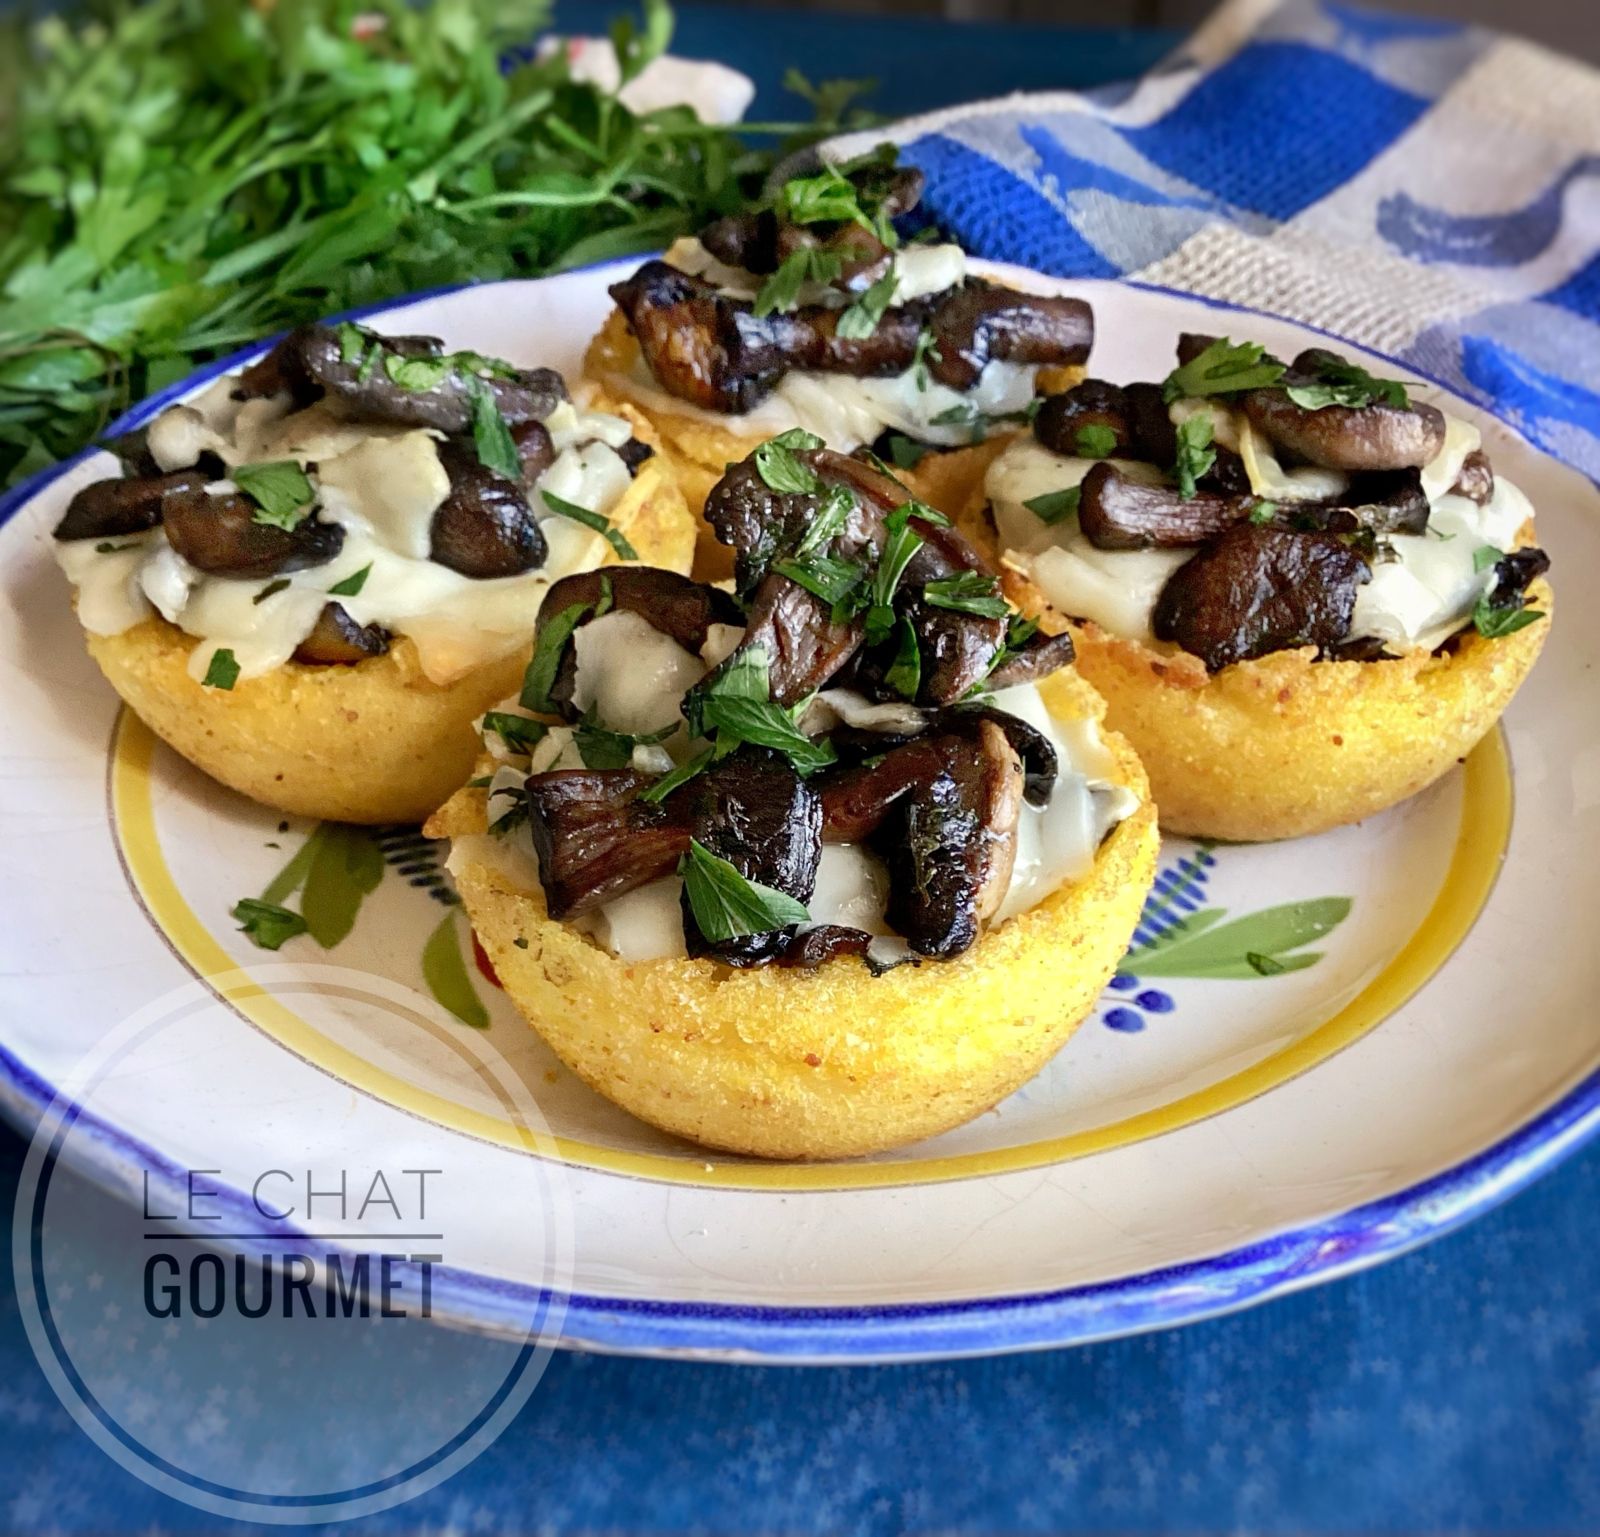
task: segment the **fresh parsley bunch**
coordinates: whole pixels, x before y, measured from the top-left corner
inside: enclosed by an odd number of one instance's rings
[[[417,8],[398,0],[94,0],[87,9],[35,23],[0,21],[0,478],[9,483],[79,448],[131,402],[185,375],[200,361],[310,318],[433,287],[554,271],[656,247],[734,207],[755,190],[774,157],[731,129],[701,123],[687,106],[636,117],[609,94],[573,80],[562,55],[535,62],[527,46],[548,19],[548,0],[438,0]],[[625,80],[668,46],[673,22],[667,0],[645,0],[643,22],[613,28]],[[849,115],[850,86],[812,89],[796,78],[818,116],[806,129],[769,125],[765,132],[807,137],[834,129]]]

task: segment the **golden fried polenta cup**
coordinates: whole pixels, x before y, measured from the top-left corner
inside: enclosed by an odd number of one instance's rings
[[[309,665],[292,661],[226,690],[204,687],[187,672],[196,639],[157,616],[116,635],[87,635],[89,653],[126,704],[172,748],[219,782],[275,809],[300,816],[372,824],[419,822],[444,802],[469,774],[481,745],[472,723],[487,709],[517,690],[531,650],[527,644],[444,685],[425,677],[412,641],[397,636],[388,653],[349,665]],[[658,455],[646,461],[609,516],[647,563],[687,572],[695,544],[695,523],[667,463]]]
[[[485,831],[485,790],[464,789],[429,822],[428,835],[458,839],[450,865],[473,925],[504,987],[530,1024],[585,1083],[646,1122],[695,1142],[734,1153],[790,1160],[834,1159],[882,1151],[951,1129],[991,1107],[1037,1073],[1087,1014],[1124,953],[1154,876],[1158,837],[1145,776],[1126,742],[1107,735],[1119,780],[1140,795],[1140,806],[1101,844],[1092,871],[992,930],[956,959],[901,966],[875,978],[859,958],[837,958],[812,971],[767,967],[739,971],[702,958],[623,962],[571,925],[550,919],[536,876],[503,859]],[[1039,685],[1049,709],[1063,718],[1101,717],[1103,704],[1084,680],[1063,671]]]

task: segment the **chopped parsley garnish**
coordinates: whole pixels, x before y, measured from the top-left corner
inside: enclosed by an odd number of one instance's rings
[[[1208,413],[1198,413],[1187,418],[1177,429],[1177,456],[1173,472],[1182,498],[1187,499],[1196,495],[1198,479],[1209,471],[1216,461],[1216,452],[1213,445],[1214,423]]]
[[[834,606],[846,605],[851,597],[864,582],[864,570],[858,563],[818,553],[803,558],[799,557],[776,560],[771,568]]]
[[[362,360],[374,339],[359,327],[349,322],[341,322],[336,328],[336,334],[340,344],[341,361],[347,364],[355,364]]]
[[[918,441],[899,433],[892,433],[887,436],[886,445],[891,459],[897,468],[907,470],[915,468],[926,455],[932,451],[932,446]]]
[[[838,534],[842,532],[855,505],[855,498],[843,485],[835,484],[827,488],[824,499],[792,553],[797,557],[804,557],[820,550]]]
[[[388,351],[383,358],[383,365],[386,375],[398,386],[409,391],[423,392],[435,389],[452,373],[453,360],[446,357],[408,357]]]
[[[876,166],[892,166],[896,152],[888,144],[856,159],[839,165],[825,162],[814,175],[792,177],[779,188],[772,206],[780,221],[792,224],[856,223],[886,246],[895,247],[899,241],[892,224],[883,211],[883,197],[870,185],[862,186],[850,179],[853,173]]]
[[[1279,504],[1269,500],[1256,501],[1248,513],[1248,522],[1257,525],[1264,525],[1271,522],[1279,511]]]
[[[289,531],[298,526],[308,513],[313,497],[313,488],[304,470],[293,459],[236,465],[230,473],[230,478],[240,491],[256,504],[255,522]]]
[[[914,700],[920,688],[921,676],[921,655],[916,633],[909,619],[902,616],[896,627],[897,646],[895,658],[884,674],[884,683],[891,689],[905,699]]]
[[[876,280],[847,308],[839,316],[835,329],[837,336],[851,340],[869,338],[876,330],[895,293],[898,276],[892,261],[883,275]]]
[[[760,445],[754,452],[755,465],[764,483],[772,490],[781,494],[814,494],[820,490],[820,480],[811,468],[796,458],[796,452],[814,450],[822,447],[822,439],[800,429],[792,429]]]
[[[716,733],[716,754],[721,757],[743,743],[772,748],[788,758],[798,773],[807,774],[837,761],[831,742],[806,736],[796,723],[805,703],[791,711],[770,700],[769,658],[765,648],[757,643],[738,653],[732,665],[695,697],[698,734]]]
[[[589,611],[589,605],[579,603],[567,607],[540,629],[533,653],[525,672],[519,699],[524,708],[541,713],[552,714],[557,713],[550,696],[565,648],[573,633]]]
[[[1480,547],[1474,552],[1473,563],[1474,571],[1479,573],[1498,564],[1503,557],[1502,551],[1488,544]]]
[[[288,588],[291,584],[287,578],[277,578],[263,586],[252,598],[252,605],[258,605],[274,595]]]
[[[1182,364],[1167,377],[1163,387],[1164,399],[1169,403],[1181,398],[1229,394],[1276,384],[1285,372],[1285,364],[1266,354],[1262,344],[1250,342],[1236,343],[1227,338],[1219,338],[1188,363]]]
[[[1377,378],[1361,367],[1329,354],[1319,354],[1315,370],[1316,382],[1309,384],[1291,384],[1286,386],[1286,393],[1291,401],[1304,409],[1315,410],[1334,405],[1358,410],[1377,403],[1403,409],[1409,406],[1409,396],[1405,385],[1399,380]]]
[[[494,473],[515,483],[521,480],[523,472],[520,455],[491,388],[480,376],[469,372],[466,376],[471,402],[471,422],[475,449],[480,463]]]
[[[980,415],[976,406],[970,402],[958,402],[930,418],[930,425],[941,426],[964,425],[977,425],[980,420]]]
[[[288,940],[308,931],[308,924],[300,914],[278,904],[254,898],[246,898],[239,901],[232,910],[231,916],[239,922],[242,931],[258,947],[275,952]]]
[[[552,512],[582,524],[603,536],[622,560],[638,560],[637,551],[605,515],[570,502],[546,490],[541,492],[543,499]]]
[[[1039,631],[1039,622],[1014,613],[1009,616],[1005,640],[992,659],[988,670],[991,674],[1002,665],[1020,653]]]
[[[776,311],[786,312],[795,308],[800,292],[807,282],[828,285],[837,280],[842,270],[842,261],[839,255],[813,248],[803,248],[790,254],[762,284],[754,300],[753,313],[756,318],[763,318]]]
[[[1472,624],[1479,634],[1486,638],[1502,638],[1515,633],[1544,617],[1543,612],[1526,607],[1523,597],[1509,604],[1494,605],[1487,594],[1478,600],[1472,614]]]
[[[1089,423],[1080,427],[1075,436],[1075,450],[1078,457],[1097,459],[1106,458],[1115,452],[1118,440],[1116,430],[1101,423]]]
[[[511,750],[520,754],[531,754],[534,748],[547,734],[548,728],[544,723],[507,711],[488,711],[482,718],[482,731],[496,733]]]
[[[917,338],[911,367],[918,392],[926,392],[931,381],[928,365],[930,361],[942,364],[943,358],[931,328],[923,327]]]
[[[618,769],[630,766],[635,746],[659,744],[677,731],[680,724],[676,721],[654,733],[632,734],[610,730],[594,719],[592,710],[574,728],[574,742],[586,767],[593,769]]]
[[[925,600],[934,606],[987,618],[1004,618],[1010,613],[1009,604],[998,594],[998,585],[994,577],[977,571],[968,570],[927,582],[922,590]]]
[[[690,838],[689,848],[678,865],[695,925],[706,939],[714,943],[772,932],[790,925],[808,921],[810,916],[805,905],[785,893],[744,877],[732,863],[714,854],[696,839]]]
[[[1081,498],[1081,486],[1073,486],[1060,491],[1045,494],[1026,500],[1023,505],[1044,523],[1053,526],[1076,516],[1078,512]]]
[[[232,691],[240,675],[240,667],[232,650],[227,648],[218,648],[212,655],[202,682],[204,687]]]
[[[330,595],[345,596],[355,596],[361,592],[372,569],[372,563],[369,564],[348,576],[328,589]]]
[[[692,779],[710,765],[715,755],[713,749],[707,748],[684,762],[640,792],[639,799],[649,804],[657,804],[682,785]]]
[[[909,521],[918,504],[907,503],[889,513],[885,519],[886,538],[872,582],[871,600],[866,619],[866,637],[869,644],[878,644],[888,636],[893,627],[895,617],[891,606],[895,591],[909,562],[924,542],[920,536],[909,528]]]

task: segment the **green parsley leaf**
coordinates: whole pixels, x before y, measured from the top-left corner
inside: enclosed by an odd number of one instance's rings
[[[355,364],[362,360],[372,339],[366,331],[351,322],[340,322],[335,330],[340,344],[341,361],[346,364]]]
[[[1114,454],[1118,440],[1116,431],[1110,427],[1100,423],[1089,423],[1079,428],[1075,437],[1075,449],[1078,457],[1100,459]]]
[[[582,524],[601,534],[621,559],[635,561],[639,558],[636,550],[605,515],[576,505],[545,490],[541,492],[544,501],[552,512]]]
[[[796,307],[801,289],[808,282],[826,286],[837,280],[842,270],[842,258],[837,254],[812,248],[803,248],[790,254],[763,283],[757,293],[752,311],[756,318],[764,318],[775,311],[788,312]]]
[[[1249,522],[1256,525],[1264,525],[1270,523],[1279,512],[1279,504],[1270,500],[1259,500],[1253,505],[1248,514]]]
[[[932,330],[924,326],[917,338],[911,367],[918,392],[926,392],[931,382],[929,363],[943,363],[943,358]]]
[[[1227,338],[1219,338],[1192,360],[1174,370],[1164,382],[1163,395],[1168,403],[1181,398],[1231,394],[1278,383],[1286,368],[1279,360],[1266,355],[1263,345],[1252,342],[1236,343]]]
[[[970,402],[958,402],[930,418],[930,425],[942,426],[955,425],[974,425],[980,421],[980,414],[976,406]]]
[[[787,433],[760,445],[754,452],[755,465],[764,483],[776,493],[807,495],[817,493],[821,487],[820,479],[812,469],[797,458],[795,452],[797,448],[809,449],[821,446],[819,439],[816,443],[797,443]]]
[[[534,650],[525,672],[519,699],[524,708],[543,714],[558,713],[548,694],[554,684],[564,650],[573,633],[589,611],[589,606],[581,603],[569,606],[540,628]]]
[[[999,594],[995,577],[976,571],[968,570],[927,582],[922,590],[925,600],[933,606],[987,618],[1004,618],[1010,613],[1009,605]]]
[[[236,465],[228,476],[242,493],[257,504],[254,522],[293,531],[306,516],[313,498],[313,488],[304,470],[293,459]]]
[[[1286,386],[1286,392],[1291,401],[1304,409],[1317,410],[1331,405],[1360,410],[1376,402],[1403,409],[1410,405],[1407,387],[1399,380],[1377,378],[1361,367],[1327,353],[1319,353],[1316,368],[1316,382],[1310,385],[1294,384]]]
[[[940,527],[951,527],[951,521],[949,517],[926,503],[914,498],[903,504],[909,509],[910,516],[931,526]]]
[[[638,799],[649,804],[658,804],[676,789],[696,776],[709,766],[715,756],[713,750],[708,748],[688,759],[641,791]]]
[[[866,623],[866,637],[869,644],[879,644],[893,629],[894,617],[891,605],[897,587],[906,567],[925,541],[908,526],[915,504],[907,503],[893,510],[885,519],[886,538],[872,582],[871,601]]]
[[[991,674],[1003,664],[1022,651],[1030,640],[1038,633],[1040,627],[1037,621],[1012,612],[1008,618],[1007,630],[1004,642],[992,658],[988,670]]]
[[[782,559],[774,562],[772,569],[793,581],[834,606],[845,604],[864,582],[864,569],[855,562],[820,554],[814,554],[804,558]]]
[[[389,378],[401,388],[415,392],[423,392],[435,389],[452,373],[452,360],[445,357],[408,357],[390,352],[383,355],[384,369]]]
[[[488,711],[482,717],[482,731],[496,733],[513,752],[530,755],[534,748],[547,734],[549,728],[544,723],[507,711]]]
[[[892,261],[885,273],[871,284],[860,297],[839,316],[834,330],[837,336],[850,340],[867,338],[874,334],[894,295],[897,279],[895,267]]]
[[[805,735],[796,724],[795,714],[770,700],[723,696],[712,693],[700,704],[703,726],[716,730],[719,757],[740,743],[768,747],[783,754],[800,774],[805,775],[833,764],[837,756],[832,744],[825,738],[814,739]]]
[[[915,631],[909,619],[902,615],[896,627],[897,645],[895,658],[884,674],[884,684],[905,699],[914,700],[920,688],[921,676],[921,654]]]
[[[844,485],[834,484],[827,487],[822,504],[794,548],[794,557],[802,558],[820,550],[843,530],[855,505],[855,498]]]
[[[242,931],[258,947],[275,952],[289,939],[307,932],[307,922],[300,914],[278,904],[254,898],[246,898],[239,901],[232,910],[231,916],[239,923]]]
[[[520,482],[523,472],[520,455],[491,388],[474,373],[467,376],[471,403],[471,418],[475,449],[480,463],[494,473],[514,483]]]
[[[1198,413],[1187,418],[1177,429],[1177,455],[1174,472],[1181,498],[1188,499],[1196,494],[1198,478],[1208,472],[1216,461],[1216,452],[1213,446],[1214,422],[1208,413]]]
[[[355,596],[361,592],[372,569],[370,561],[366,566],[348,576],[328,589],[330,595],[345,596]]]
[[[1515,633],[1544,617],[1543,612],[1524,607],[1522,599],[1513,604],[1494,606],[1486,595],[1479,599],[1473,610],[1472,621],[1474,628],[1485,638],[1502,638]]]
[[[680,722],[675,721],[653,733],[636,734],[614,731],[601,725],[590,712],[575,727],[574,740],[585,765],[593,769],[616,769],[630,767],[635,746],[660,744],[679,730]]]
[[[1499,564],[1503,557],[1503,552],[1491,545],[1480,546],[1474,553],[1473,560],[1473,568],[1476,574]]]
[[[202,682],[203,687],[232,691],[239,677],[240,669],[232,649],[218,648],[212,655]]]
[[[915,468],[928,453],[932,451],[932,445],[926,444],[899,433],[890,433],[886,441],[886,445],[891,459],[897,468],[907,470]]]
[[[808,908],[791,896],[743,876],[734,865],[714,854],[693,837],[679,866],[692,916],[703,937],[714,943],[766,933],[809,920]]]
[[[1247,950],[1245,957],[1247,963],[1257,974],[1264,977],[1282,974],[1289,969],[1284,963],[1267,954]]]
[[[274,595],[288,588],[291,584],[287,578],[277,578],[263,586],[252,598],[252,605],[258,605]]]
[[[1073,486],[1057,492],[1048,493],[1026,500],[1023,505],[1044,523],[1052,527],[1078,515],[1082,486]]]

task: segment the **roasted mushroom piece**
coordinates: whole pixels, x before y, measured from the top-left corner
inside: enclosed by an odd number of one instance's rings
[[[1444,414],[1430,404],[1415,402],[1400,407],[1380,400],[1358,407],[1331,404],[1311,409],[1295,403],[1284,386],[1315,381],[1321,360],[1330,356],[1315,350],[1302,354],[1279,386],[1246,391],[1240,404],[1252,424],[1277,446],[1307,463],[1342,471],[1381,471],[1423,467],[1437,455],[1445,442]]]
[[[1096,464],[1080,484],[1079,523],[1085,537],[1097,548],[1109,550],[1198,546],[1248,518],[1254,505],[1253,498],[1200,490],[1186,499],[1174,487],[1137,480],[1111,463]]]
[[[850,955],[866,956],[874,936],[866,931],[843,925],[816,925],[801,929],[789,939],[777,957],[777,965],[790,969],[814,969],[837,957]]]
[[[1496,608],[1514,607],[1521,604],[1531,583],[1550,569],[1550,559],[1543,549],[1526,545],[1509,553],[1496,563],[1494,570],[1494,582],[1488,595],[1489,606]]]
[[[522,489],[484,466],[470,445],[447,441],[439,446],[439,456],[450,482],[450,493],[434,513],[430,528],[430,559],[469,578],[486,579],[518,575],[542,565],[547,556],[547,543]]]
[[[1351,627],[1357,588],[1372,577],[1366,561],[1338,537],[1323,533],[1295,533],[1245,522],[1224,533],[1174,572],[1157,598],[1152,623],[1154,634],[1201,658],[1210,672],[1289,647],[1313,645],[1325,652],[1345,639]]]
[[[322,564],[339,553],[346,533],[342,525],[320,522],[311,512],[290,530],[258,519],[259,507],[242,493],[211,495],[202,486],[178,490],[165,495],[161,505],[162,522],[168,542],[177,553],[197,569],[211,575],[236,578],[265,578]]]
[[[1067,631],[1057,635],[1035,632],[991,672],[988,679],[989,686],[996,690],[1039,680],[1071,664],[1075,655],[1072,639]]]
[[[1346,493],[1333,502],[1300,504],[1284,509],[1279,520],[1287,519],[1292,526],[1319,528],[1335,533],[1367,532],[1375,536],[1424,534],[1429,526],[1430,507],[1417,469],[1373,472],[1353,477]]]
[[[453,435],[470,430],[477,391],[486,387],[504,420],[512,427],[546,417],[566,397],[566,386],[557,371],[542,368],[480,377],[455,364],[426,387],[408,387],[392,377],[386,360],[436,356],[431,338],[392,339],[364,332],[369,345],[380,349],[377,359],[349,358],[339,328],[315,323],[296,330],[280,346],[288,351],[282,366],[286,374],[296,368],[314,389],[339,402],[348,413],[361,419],[432,428]]]
[[[1469,453],[1464,459],[1456,480],[1449,489],[1450,494],[1462,496],[1481,506],[1492,500],[1495,490],[1495,477],[1488,455],[1480,449]]]
[[[1094,338],[1093,314],[1088,302],[1069,296],[1029,294],[993,285],[981,279],[970,279],[941,300],[930,323],[938,350],[930,354],[930,372],[936,381],[958,391],[971,389],[990,360],[1022,364],[1077,365],[1087,361]]]
[[[389,647],[389,633],[378,625],[363,626],[356,623],[340,603],[330,602],[324,605],[312,630],[294,650],[293,660],[314,665],[349,665],[385,653]]]
[[[726,593],[668,570],[634,565],[622,565],[565,576],[553,584],[543,599],[536,623],[536,636],[575,606],[583,611],[572,633],[602,610],[632,612],[691,653],[698,653],[705,645],[712,625],[743,625],[744,617],[736,602]],[[581,712],[574,703],[577,675],[576,653],[570,634],[557,662],[549,699],[564,720],[577,720]]]
[[[163,499],[172,492],[201,490],[210,478],[204,471],[190,469],[168,474],[102,480],[83,487],[75,494],[53,532],[53,538],[63,541],[92,538],[105,539],[124,537],[149,530],[161,523]]]
[[[710,853],[731,863],[743,877],[808,904],[813,894],[821,849],[822,808],[819,798],[782,755],[765,748],[745,746],[692,779],[667,798],[673,816],[684,820],[690,836]],[[709,956],[732,966],[752,966],[782,955],[794,934],[794,926],[717,940],[705,937],[695,920],[687,886],[682,898],[685,941],[689,956]]]
[[[1121,387],[1096,379],[1087,379],[1065,392],[1045,397],[1033,420],[1033,437],[1048,450],[1069,457],[1139,457],[1126,397]],[[1111,439],[1109,446],[1097,446],[1093,440],[1109,432]],[[1089,440],[1082,437],[1088,428]]]

